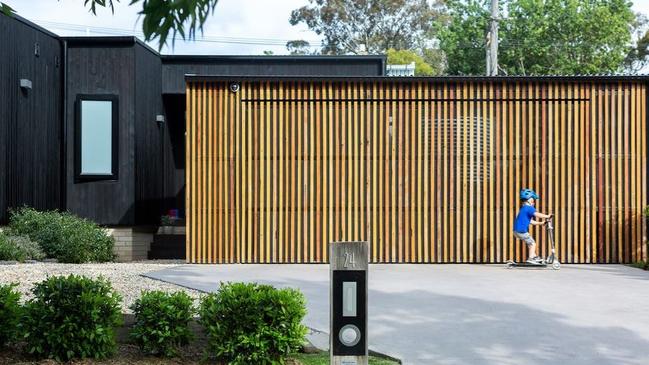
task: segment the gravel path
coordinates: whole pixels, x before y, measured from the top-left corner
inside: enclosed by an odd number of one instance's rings
[[[140,296],[142,290],[160,290],[169,292],[182,290],[189,294],[196,302],[200,295],[199,291],[189,289],[144,277],[140,274],[183,265],[184,261],[147,261],[123,263],[79,264],[41,263],[6,265],[0,265],[0,284],[19,283],[17,288],[23,295],[23,301],[32,297],[31,292],[33,284],[44,280],[47,276],[77,274],[94,278],[102,276],[109,280],[113,286],[122,296],[122,308],[125,313],[132,313],[128,307]]]

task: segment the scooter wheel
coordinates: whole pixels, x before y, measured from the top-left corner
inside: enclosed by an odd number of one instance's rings
[[[515,265],[516,264],[512,261],[508,261],[507,263],[506,261],[506,268],[509,269],[513,268]]]
[[[559,270],[561,265],[559,262],[560,261],[556,261],[552,264],[552,268],[556,270]]]

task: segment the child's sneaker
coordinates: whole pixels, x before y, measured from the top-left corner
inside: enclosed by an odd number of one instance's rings
[[[530,264],[539,264],[541,263],[541,259],[537,256],[538,257],[528,258],[526,262]]]

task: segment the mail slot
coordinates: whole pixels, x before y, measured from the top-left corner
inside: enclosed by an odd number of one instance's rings
[[[330,335],[331,353],[331,364],[350,365],[367,365],[367,278],[367,242],[333,242],[330,247],[331,259],[331,331]]]

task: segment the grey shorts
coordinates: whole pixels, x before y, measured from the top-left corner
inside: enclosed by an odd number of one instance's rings
[[[535,240],[530,236],[529,232],[524,233],[514,232],[513,231],[514,236],[519,239],[523,241],[528,245],[532,245],[535,244]]]

